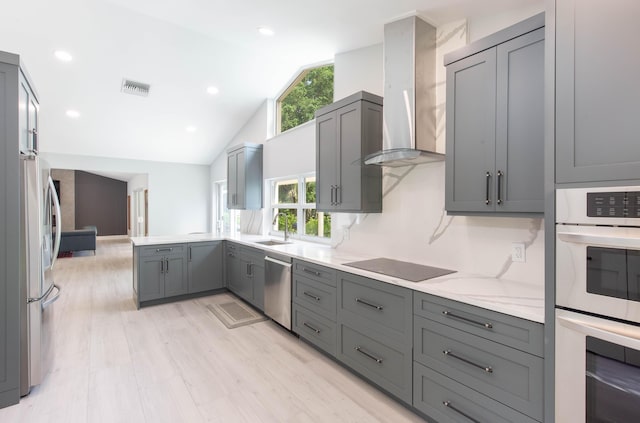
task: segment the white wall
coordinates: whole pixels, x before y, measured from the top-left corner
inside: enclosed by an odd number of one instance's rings
[[[194,165],[147,161],[114,159],[88,156],[79,156],[48,153],[40,153],[49,162],[52,168],[65,169],[73,169],[89,171],[120,172],[138,174],[144,173],[148,175],[149,202],[149,235],[164,235],[183,234],[191,232],[210,232],[210,221],[211,189],[209,167],[204,165]]]
[[[334,100],[339,100],[361,90],[367,91],[383,97],[383,44],[375,45],[335,55],[334,70]]]

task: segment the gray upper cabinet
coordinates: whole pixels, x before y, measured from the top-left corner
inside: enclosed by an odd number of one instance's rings
[[[364,157],[381,149],[382,145],[382,98],[366,92],[359,92],[322,108],[316,112],[316,148],[317,196],[316,207],[319,211],[332,212],[382,212],[382,170],[377,166],[366,166],[361,163]]]
[[[19,128],[23,127],[22,111],[19,112],[19,91],[21,75],[19,56],[0,52],[0,182],[0,231],[3,241],[0,245],[0,408],[6,406],[18,403],[20,395],[19,389],[20,347],[20,321],[19,264],[20,220],[19,137]]]
[[[227,151],[227,208],[231,209],[252,210],[261,209],[263,206],[263,164],[262,145],[245,143],[233,147]]]
[[[190,293],[201,292],[216,289],[220,289],[224,287],[223,271],[223,265],[222,261],[223,253],[223,246],[222,241],[216,241],[212,242],[207,242],[193,243],[188,245],[188,281]]]
[[[637,21],[640,14],[640,2],[632,1],[603,2],[592,0],[556,0],[555,35],[555,74],[556,182],[561,183],[634,180],[640,180],[640,151],[638,137],[640,130],[640,86],[637,82],[640,57],[637,53],[637,41],[640,37],[640,27]]]
[[[445,57],[447,71],[446,210],[452,213],[542,213],[544,209],[544,115],[544,15],[537,15]]]

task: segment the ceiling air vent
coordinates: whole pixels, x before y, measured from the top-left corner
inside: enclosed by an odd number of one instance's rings
[[[143,83],[130,80],[126,79],[123,79],[121,89],[123,93],[141,96],[146,97],[149,95],[150,85]]]

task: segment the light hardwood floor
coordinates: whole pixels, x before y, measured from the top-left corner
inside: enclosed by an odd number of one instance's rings
[[[61,299],[55,304],[54,362],[48,378],[17,405],[0,410],[0,422],[320,422],[418,422],[422,419],[269,320],[229,331],[205,306],[225,298],[223,294],[136,310],[131,298],[132,282],[131,247],[128,240],[99,238],[97,255],[59,259],[56,264],[55,278],[62,289]]]

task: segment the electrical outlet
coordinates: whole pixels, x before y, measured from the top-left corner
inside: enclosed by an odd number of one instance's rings
[[[511,252],[511,257],[513,262],[522,262],[522,263],[526,262],[526,251],[525,244],[523,243],[512,243]]]
[[[344,228],[343,226],[343,239],[345,240],[349,240],[350,238],[350,228],[345,226]]]

